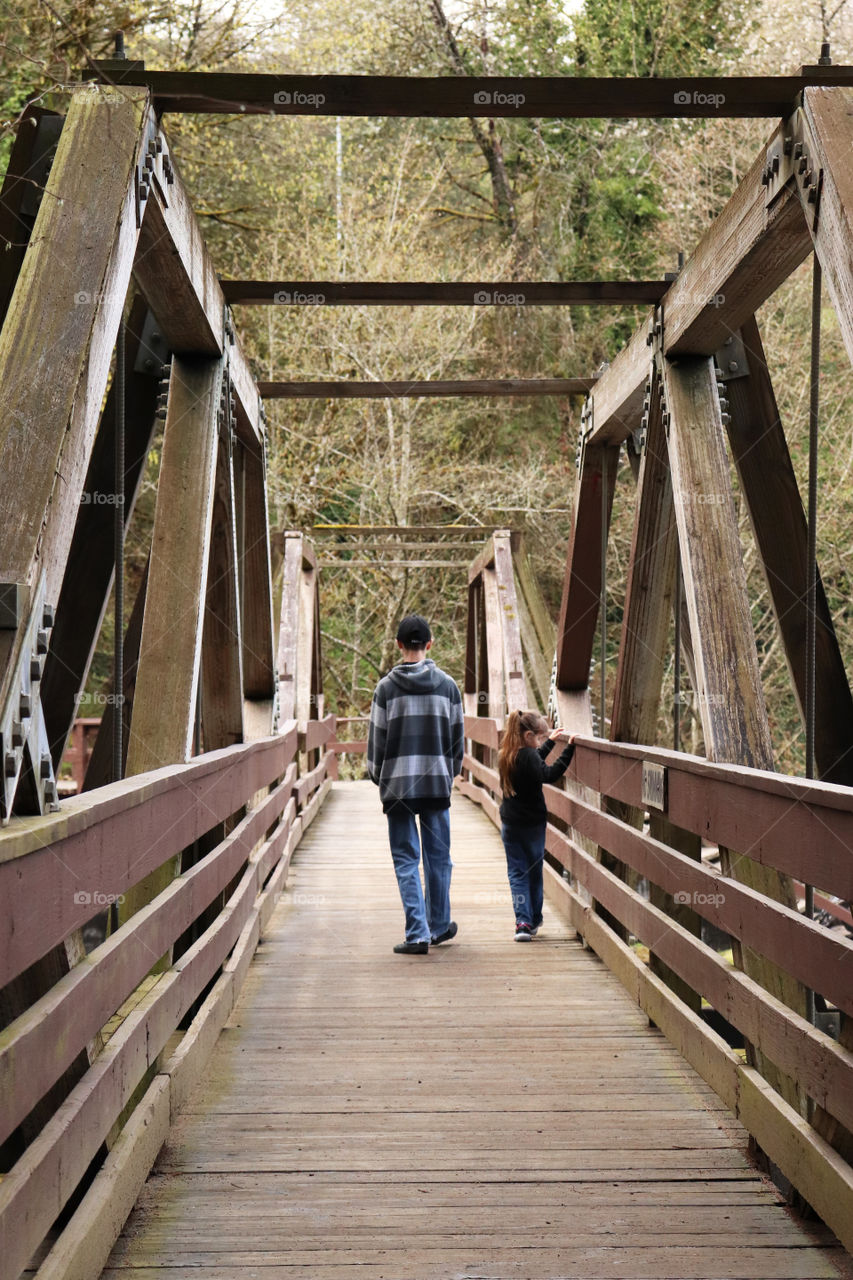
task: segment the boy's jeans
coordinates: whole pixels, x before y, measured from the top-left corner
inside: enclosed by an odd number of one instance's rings
[[[410,942],[428,941],[446,931],[450,923],[450,906],[449,895],[452,865],[450,857],[450,821],[448,809],[429,810],[417,815],[407,810],[387,814],[391,850],[406,921],[405,941]],[[424,885],[422,889],[419,865],[422,850],[424,867]],[[418,819],[420,823],[420,836],[418,832]]]

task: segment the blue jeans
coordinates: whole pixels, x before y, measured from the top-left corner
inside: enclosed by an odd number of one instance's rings
[[[506,855],[508,877],[517,924],[524,922],[537,929],[542,923],[543,899],[543,869],[546,823],[526,827],[501,825],[501,833]]]
[[[401,898],[406,913],[406,942],[428,941],[446,931],[450,923],[450,904],[449,895],[452,866],[450,855],[450,822],[449,809],[429,810],[417,815],[407,810],[388,813],[389,840]],[[424,885],[422,889],[419,865],[421,851],[423,855]]]

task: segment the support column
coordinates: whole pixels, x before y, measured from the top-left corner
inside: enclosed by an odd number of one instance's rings
[[[757,322],[753,316],[742,327],[741,333],[749,367],[747,375],[726,380],[730,419],[728,437],[776,617],[801,717],[806,700],[807,554],[807,522],[769,374]],[[822,583],[818,576],[816,602],[815,760],[821,780],[842,785],[853,785],[853,698]]]
[[[707,757],[711,760],[773,770],[772,744],[761,682],[716,383],[712,358],[684,357],[675,362],[663,361],[665,409],[669,414],[669,448],[674,502],[695,668],[695,688],[702,720]],[[742,854],[722,851],[724,872],[776,901],[796,905],[790,879]],[[746,946],[735,953],[739,967],[801,1015],[805,1010],[805,994],[801,984]],[[794,1106],[800,1106],[796,1087],[762,1056],[757,1055],[762,1072]]]
[[[221,359],[176,356],[173,360],[150,559],[150,566],[126,769],[129,776],[188,760],[192,755],[210,549],[218,434],[217,428],[224,367]],[[129,918],[168,885],[177,873],[179,859],[171,859],[127,894],[120,918]]]

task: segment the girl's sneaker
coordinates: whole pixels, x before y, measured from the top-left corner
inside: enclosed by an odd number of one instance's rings
[[[533,933],[531,926],[525,922],[520,922],[516,924],[515,942],[526,942],[531,940]]]

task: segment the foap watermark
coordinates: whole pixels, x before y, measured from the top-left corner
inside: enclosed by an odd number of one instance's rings
[[[675,504],[684,507],[691,505],[706,506],[724,506],[727,501],[727,494],[723,492],[688,491],[679,490],[673,492],[673,500]]]
[[[125,501],[125,496],[121,494],[97,491],[85,491],[81,494],[80,501],[80,505],[109,506],[107,505],[122,506]]]
[[[497,290],[480,290],[474,293],[473,300],[474,305],[492,305],[496,306],[509,305],[524,305],[526,299],[524,293],[507,293]]]
[[[318,93],[305,93],[298,91],[281,90],[274,94],[273,100],[276,105],[282,105],[303,106],[316,108],[325,104],[326,98],[324,94]]]
[[[74,294],[74,306],[96,306],[100,307],[114,303],[123,307],[125,299],[123,295],[106,292],[99,292],[79,291]]]
[[[88,704],[102,707],[109,706],[123,706],[126,700],[124,694],[108,694],[98,691],[89,694],[79,693],[75,696],[75,705],[79,707],[80,703],[84,701]]]
[[[696,890],[692,891],[680,890],[673,894],[673,901],[679,905],[691,905],[695,906],[708,905],[719,907],[727,900],[724,893],[708,893]]]
[[[517,108],[523,105],[526,100],[525,95],[521,93],[506,93],[499,91],[492,91],[478,90],[473,95],[474,106],[508,106]]]
[[[274,293],[273,300],[275,304],[284,305],[307,305],[312,306],[323,305],[326,301],[324,293],[305,293],[297,290],[293,291],[281,290]]]
[[[690,690],[682,690],[677,691],[674,701],[677,705],[690,707],[697,706],[725,706],[728,700],[724,694],[697,694]]]
[[[312,893],[298,892],[293,895],[293,904],[312,906],[322,906],[327,904],[328,900],[325,895]]]
[[[124,894],[113,894],[96,891],[76,890],[72,899],[76,905],[94,906],[100,908],[110,906],[114,904],[121,905],[127,900]]]
[[[712,106],[717,110],[725,104],[726,98],[723,93],[706,93],[694,88],[692,92],[686,90],[676,91],[673,96],[673,101],[676,106]]]
[[[717,293],[709,295],[701,292],[692,293],[688,291],[684,296],[685,303],[690,306],[719,308],[725,305],[726,298],[724,293]]]
[[[474,902],[480,905],[504,905],[508,902],[514,907],[523,905],[525,900],[523,894],[507,893],[506,889],[501,890],[477,891],[474,895]]]

